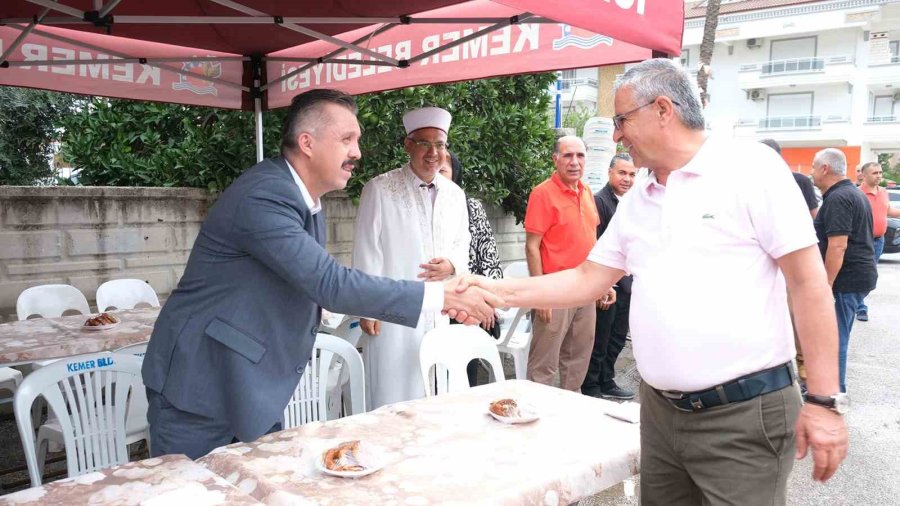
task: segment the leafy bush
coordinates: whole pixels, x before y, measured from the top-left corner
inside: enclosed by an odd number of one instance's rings
[[[51,182],[54,177],[54,171],[51,163],[54,144],[62,136],[58,126],[61,117],[69,114],[77,99],[74,95],[11,87],[0,87],[0,159],[0,185],[30,185]]]
[[[407,159],[401,141],[403,137],[402,116],[408,109],[435,104],[448,109],[454,116],[449,143],[464,165],[466,190],[471,194],[502,207],[522,221],[530,189],[550,174],[550,156],[554,135],[546,119],[549,102],[548,87],[555,78],[551,73],[410,88],[358,97],[363,135],[361,146],[363,157],[347,188],[349,196],[357,198],[364,184],[374,176],[401,166]],[[255,162],[254,129],[252,113],[175,105],[95,98],[65,121],[64,157],[81,170],[79,183],[93,185],[132,186],[188,186],[220,191]],[[265,152],[269,157],[278,153],[284,109],[264,113]]]

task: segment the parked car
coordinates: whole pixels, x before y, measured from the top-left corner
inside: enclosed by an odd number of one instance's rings
[[[888,218],[887,225],[887,229],[884,237],[885,239],[884,253],[896,253],[900,252],[900,219],[894,218]],[[900,208],[900,190],[892,189],[888,189],[891,208]]]

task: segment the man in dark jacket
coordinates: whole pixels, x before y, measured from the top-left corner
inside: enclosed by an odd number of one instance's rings
[[[614,380],[616,360],[625,345],[629,322],[632,276],[625,276],[614,286],[617,295],[614,303],[606,304],[601,301],[597,302],[594,344],[587,374],[582,385],[582,393],[596,397],[626,400],[634,398],[634,393],[618,386]],[[595,203],[600,216],[600,223],[596,230],[598,238],[604,233],[616,210],[620,197],[630,189],[635,178],[636,170],[629,155],[624,153],[614,156],[610,163],[608,184],[594,195]]]
[[[195,459],[220,446],[239,441],[250,441],[280,427],[283,411],[310,359],[323,306],[330,310],[416,327],[421,312],[446,310],[450,316],[474,324],[494,314],[485,293],[455,292],[457,280],[440,283],[397,281],[368,275],[339,265],[325,250],[325,227],[320,198],[327,192],[344,188],[359,157],[359,129],[354,98],[342,92],[320,88],[295,97],[284,121],[282,155],[251,167],[224,191],[203,223],[180,282],[161,311],[148,346],[142,369],[149,405],[148,414],[153,456],[176,453]]]

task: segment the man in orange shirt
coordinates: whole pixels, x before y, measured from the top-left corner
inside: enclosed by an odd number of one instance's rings
[[[860,189],[868,199],[872,209],[873,219],[874,250],[876,266],[883,251],[884,245],[884,235],[887,229],[887,217],[895,218],[900,217],[900,209],[894,209],[890,206],[889,197],[885,189],[879,186],[883,178],[883,168],[876,162],[868,162],[862,166],[859,172],[861,179]],[[868,308],[863,298],[856,315],[858,321],[868,321]]]
[[[551,177],[534,188],[530,194],[524,225],[526,232],[526,257],[531,277],[573,268],[581,264],[596,242],[596,229],[599,224],[599,217],[590,188],[581,182],[585,166],[586,146],[580,138],[566,135],[556,141],[552,155],[555,170]],[[527,379],[551,386],[556,372],[560,372],[560,387],[577,392],[584,380],[592,351],[595,322],[594,303],[580,307],[556,310],[535,308],[533,322],[533,334],[528,362]],[[614,302],[615,292],[611,292],[607,303]]]

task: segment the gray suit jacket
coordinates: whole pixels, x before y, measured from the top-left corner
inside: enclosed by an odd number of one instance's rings
[[[236,436],[243,441],[253,441],[281,420],[282,413],[310,358],[323,306],[336,312],[368,317],[413,327],[417,325],[425,288],[422,283],[378,278],[341,266],[324,250],[325,230],[323,212],[313,216],[304,201],[283,157],[263,161],[242,174],[220,197],[202,225],[181,280],[161,310],[145,355],[142,372],[145,386],[161,394],[179,410],[229,421]]]

